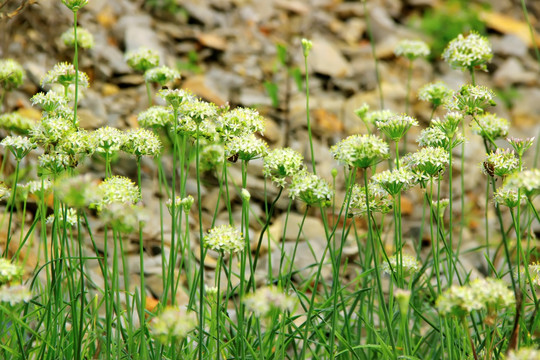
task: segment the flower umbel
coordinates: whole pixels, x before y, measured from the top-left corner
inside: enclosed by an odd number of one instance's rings
[[[310,173],[305,170],[302,170],[293,175],[289,190],[289,196],[293,199],[297,198],[309,205],[321,204],[323,206],[327,206],[333,195],[333,191],[328,183],[317,175]]]
[[[22,66],[16,61],[12,59],[0,59],[0,87],[1,87],[8,91],[17,88],[22,85],[25,77],[25,72]]]
[[[263,169],[263,174],[265,177],[269,177],[281,187],[284,187],[287,179],[302,169],[303,165],[303,156],[299,153],[289,148],[271,150],[264,158]]]
[[[159,54],[154,50],[146,48],[142,48],[130,52],[125,55],[125,59],[128,65],[133,69],[137,71],[146,72],[147,70],[158,66],[159,62]]]
[[[466,85],[462,86],[460,90],[454,93],[453,97],[446,105],[448,109],[460,111],[467,115],[476,115],[483,114],[485,110],[488,106],[495,106],[494,95],[493,91],[484,86],[475,86],[467,83]]]
[[[483,70],[486,70],[486,64],[491,61],[493,56],[490,44],[487,38],[475,32],[471,32],[468,36],[464,36],[461,34],[449,43],[442,56],[445,61],[455,68],[460,68],[463,70],[468,70],[477,67]]]
[[[513,151],[499,148],[494,152],[492,152],[487,155],[486,160],[482,164],[482,171],[486,174],[492,176],[497,176],[504,177],[509,175],[518,169],[519,161],[515,155]]]
[[[372,166],[389,157],[389,145],[377,136],[373,135],[352,135],[333,146],[332,145],[331,151],[335,159],[342,163],[353,167],[362,168],[366,168]]]
[[[485,113],[476,117],[472,124],[472,131],[477,134],[485,138],[493,140],[507,136],[509,128],[509,122],[505,119],[497,116],[497,115],[489,113]]]
[[[171,306],[165,308],[161,314],[150,321],[149,326],[150,333],[162,343],[168,343],[176,341],[180,341],[186,337],[196,326],[197,323],[195,314],[191,312],[186,312],[176,307],[169,307]]]
[[[411,117],[404,114],[393,116],[385,120],[379,120],[374,123],[378,129],[388,136],[392,140],[396,142],[400,140],[407,132],[412,126],[418,126],[417,120]]]
[[[437,82],[435,83],[430,83],[423,86],[419,91],[418,96],[420,100],[430,102],[436,108],[447,103],[451,99],[454,92],[449,88],[448,88],[446,84],[442,82]]]
[[[208,234],[203,238],[203,242],[205,246],[211,249],[219,252],[230,253],[234,253],[242,251],[244,249],[245,243],[241,233],[235,228],[230,225],[222,225],[213,228],[209,230]]]
[[[94,47],[94,38],[92,34],[86,29],[81,27],[77,27],[77,43],[78,47],[82,48],[89,49]],[[74,47],[75,43],[75,32],[73,28],[70,28],[64,32],[61,36],[62,41],[68,46]]]
[[[295,299],[285,294],[283,290],[273,286],[267,286],[256,290],[255,293],[247,295],[243,300],[244,303],[247,309],[253,312],[257,317],[264,317],[270,315],[272,310],[276,310],[284,312],[293,310],[296,304]]]
[[[378,173],[373,176],[373,182],[377,184],[392,196],[397,196],[400,192],[405,191],[414,185],[414,177],[413,173],[409,170],[405,168],[399,168],[401,169],[388,170]]]
[[[428,45],[424,41],[418,40],[401,40],[397,45],[394,50],[394,54],[398,56],[403,56],[411,61],[417,58],[421,57],[425,57],[430,54],[430,50]]]

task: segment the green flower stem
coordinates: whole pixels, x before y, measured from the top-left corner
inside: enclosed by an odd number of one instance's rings
[[[409,64],[407,74],[406,94],[405,101],[405,114],[409,114],[410,103],[411,83],[412,76],[413,72],[413,60],[409,60]],[[409,132],[406,132],[403,137],[404,143],[404,151],[406,154],[407,150],[407,133]]]
[[[286,277],[283,282],[283,278],[280,282],[286,292],[290,284],[291,284],[293,272],[294,265],[294,261],[296,256],[297,248],[302,233],[303,227],[310,207],[311,206],[307,205],[305,210],[301,221],[299,225],[299,229],[295,240],[295,244],[292,255],[289,260],[289,270],[285,273]]]
[[[153,105],[152,94],[151,87],[151,83],[146,80],[145,79],[146,94],[147,92],[148,107],[150,107]]]
[[[5,147],[4,152],[2,158],[2,162],[0,166],[0,175],[4,175],[4,171],[5,165],[7,161],[8,151],[9,151],[7,147]]]
[[[266,217],[266,220],[258,239],[257,246],[253,262],[253,273],[255,273],[257,266],[258,261],[263,239],[266,232],[269,226],[277,203],[280,198],[283,191],[283,187],[280,187],[278,194],[272,203],[269,211]],[[254,276],[251,276],[248,282],[247,288],[248,290],[252,286],[254,291],[256,287]]]
[[[372,55],[374,59],[375,67],[375,72],[379,95],[380,107],[381,110],[384,109],[384,100],[381,79],[378,61],[376,54],[375,47],[375,42],[373,36],[373,32],[371,23],[369,13],[367,9],[366,0],[362,0],[365,17],[367,25],[367,30],[369,37],[371,48]]]
[[[460,197],[461,215],[459,230],[459,247],[461,246],[463,239],[463,233],[465,225],[465,166],[465,142],[463,141],[461,145],[460,168],[460,186],[461,192]],[[465,121],[461,121],[462,129],[462,133],[465,137]]]
[[[75,94],[73,110],[74,110],[73,124],[75,128],[78,122],[77,121],[78,93],[79,77],[78,55],[78,51],[77,28],[77,11],[73,11],[74,25],[74,56],[75,78]]]
[[[459,248],[454,254],[453,247],[453,165],[452,167],[453,161],[452,144],[453,136],[449,140],[448,150],[449,158],[448,180],[449,202],[448,206],[449,218],[448,243],[449,249],[451,254],[454,258],[455,263],[458,259]],[[449,269],[449,279],[453,279],[453,275],[454,267],[450,266]]]
[[[199,172],[200,164],[200,123],[197,123],[196,132],[196,173],[198,214],[199,216],[200,262],[199,275],[199,307],[198,342],[198,356],[199,360],[203,360],[204,336],[204,283],[204,260],[206,253],[204,250],[203,239],[202,208],[201,185],[200,170]]]
[[[4,252],[2,256],[7,259],[9,252],[9,246],[11,241],[12,235],[11,229],[12,225],[13,214],[14,212],[16,195],[20,169],[20,159],[17,159],[15,173],[15,177],[13,185],[11,197],[9,203],[10,208],[9,215],[7,234],[7,238],[5,247]]]
[[[471,353],[472,353],[475,360],[478,360],[478,356],[475,348],[474,343],[471,336],[469,327],[465,316],[462,316],[461,319],[462,325],[465,332],[466,333],[469,346]]]
[[[367,214],[368,222],[368,241],[370,241],[373,252],[374,269],[376,278],[378,295],[379,297],[379,307],[382,308],[384,319],[390,341],[391,348],[395,359],[397,359],[397,354],[395,341],[393,332],[393,328],[392,323],[389,316],[382,288],[382,282],[380,272],[378,248],[376,244],[374,239],[371,221],[371,214],[369,200],[368,186],[367,169],[364,169],[364,178],[366,201]]]
[[[309,96],[309,81],[308,62],[308,58],[307,53],[304,57],[305,77],[305,83],[306,105],[306,115],[308,134],[310,146],[310,150],[312,166],[313,173],[316,174],[315,157],[312,138],[312,134],[310,117]]]
[[[140,294],[139,309],[141,331],[141,342],[142,344],[146,343],[146,318],[145,314],[146,308],[146,297],[144,267],[144,247],[143,228],[143,224],[140,220],[138,224],[139,246],[139,255],[140,277]],[[137,156],[137,178],[139,190],[139,194],[142,200],[142,189],[141,166],[141,156]]]
[[[438,240],[438,236],[435,236],[434,231],[434,216],[438,222],[438,215],[436,211],[437,210],[433,210],[433,177],[430,177],[429,184],[429,201],[428,205],[430,208],[430,229],[431,245],[433,261],[433,271],[435,274],[437,282],[437,291],[439,295],[442,290],[440,275],[439,251]]]

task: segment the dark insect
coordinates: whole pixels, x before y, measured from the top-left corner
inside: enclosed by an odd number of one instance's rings
[[[235,154],[229,157],[228,160],[229,161],[235,163],[238,161],[239,156],[238,152],[237,154]]]
[[[483,166],[486,172],[489,176],[493,177],[495,176],[494,171],[495,171],[494,164],[490,162],[484,161],[483,164]]]

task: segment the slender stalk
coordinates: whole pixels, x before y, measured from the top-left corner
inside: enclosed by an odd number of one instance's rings
[[[3,255],[4,258],[7,258],[9,251],[9,246],[11,241],[12,235],[11,229],[12,225],[12,221],[15,205],[18,181],[19,177],[20,163],[21,159],[17,159],[15,174],[15,178],[14,180],[12,192],[9,204],[10,207],[7,234],[7,239]]]
[[[367,25],[367,31],[369,36],[372,55],[374,59],[375,67],[375,72],[379,95],[380,109],[384,109],[384,100],[380,74],[378,60],[376,55],[375,46],[375,42],[373,36],[373,32],[371,23],[369,13],[367,9],[366,0],[362,0],[365,17]]]
[[[307,53],[304,57],[305,77],[305,83],[306,105],[306,115],[308,134],[309,139],[310,149],[312,168],[313,173],[316,174],[315,155],[313,145],[311,125],[310,117],[309,96],[309,81],[308,62],[308,58]]]
[[[78,122],[77,121],[78,95],[79,79],[78,52],[78,48],[77,29],[77,11],[73,11],[74,25],[74,56],[75,78],[75,94],[73,110],[74,111],[73,124],[75,128]]]
[[[198,339],[199,340],[198,347],[198,355],[199,360],[203,360],[204,334],[204,267],[204,263],[205,253],[203,243],[202,205],[201,186],[200,170],[199,172],[200,162],[200,123],[197,122],[196,135],[196,172],[197,194],[197,199],[199,220],[200,258],[199,281],[199,319],[198,332],[199,330]]]

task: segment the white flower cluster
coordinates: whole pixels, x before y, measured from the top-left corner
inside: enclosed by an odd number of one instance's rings
[[[514,208],[521,204],[524,204],[526,201],[526,197],[522,192],[521,197],[521,201],[519,201],[519,190],[514,188],[505,186],[500,186],[495,192],[493,196],[494,202],[500,206],[502,205],[506,206],[510,208]]]
[[[353,167],[362,168],[366,168],[376,164],[389,156],[389,145],[376,135],[352,135],[333,146],[332,145],[331,151],[335,159],[342,163]]]
[[[82,48],[89,49],[93,48],[95,44],[93,35],[86,29],[81,27],[77,27],[77,46]],[[75,31],[73,27],[72,27],[67,30],[61,35],[61,39],[65,45],[72,47],[76,46],[75,45]]]
[[[53,69],[48,72],[41,80],[41,85],[52,84],[60,84],[65,88],[70,85],[75,84],[76,74],[77,73],[74,65],[66,62],[62,62],[54,65]],[[87,88],[89,85],[89,79],[85,72],[78,70],[78,86],[82,88]]]
[[[174,204],[175,208],[183,207],[181,208],[187,213],[189,212],[194,202],[194,198],[190,195],[186,196],[188,197],[182,198],[180,196],[176,196],[175,199]],[[166,203],[166,205],[170,212],[173,205],[173,203],[172,199],[168,199]]]
[[[401,262],[402,268],[402,273],[404,277],[407,277],[414,274],[420,269],[421,265],[419,261],[414,257],[408,254],[403,253],[400,260],[397,254],[389,257],[387,262],[383,262],[381,266],[382,271],[383,271],[389,275],[392,275],[392,273],[398,273],[398,263]]]
[[[32,294],[26,285],[18,284],[16,285],[6,285],[0,286],[0,302],[6,302],[13,306],[22,302],[28,302],[32,298]]]
[[[430,54],[430,50],[428,45],[424,41],[418,40],[401,40],[397,45],[394,50],[394,54],[398,56],[403,56],[410,60],[413,60],[420,57],[426,57]]]
[[[459,286],[454,285],[439,296],[436,303],[440,314],[444,316],[448,315],[463,316],[474,310],[478,310],[485,309],[492,312],[500,309],[507,308],[515,303],[514,294],[502,280],[490,278],[482,278],[472,281],[469,285]]]
[[[266,177],[270,177],[278,186],[283,187],[285,186],[287,178],[292,176],[303,168],[303,156],[299,153],[290,148],[279,148],[269,152],[264,158],[263,169],[263,175]]]
[[[138,118],[137,119],[140,126],[149,128],[152,127],[163,127],[171,125],[173,122],[173,117],[171,109],[166,107],[160,106],[153,106],[138,114]]]
[[[146,48],[141,48],[130,52],[125,55],[125,59],[128,65],[133,69],[137,71],[145,72],[149,69],[156,67],[159,63],[159,54],[154,50]]]
[[[146,222],[148,218],[147,214],[142,206],[115,202],[103,206],[100,215],[101,218],[105,224],[109,224],[112,228],[119,232],[128,234],[137,230],[141,224]]]
[[[234,252],[232,253],[240,252],[244,249],[245,243],[241,233],[235,228],[230,225],[222,225],[213,228],[209,230],[208,234],[203,238],[203,242],[206,247],[219,252],[229,253]]]
[[[495,96],[492,90],[484,86],[477,86],[466,84],[461,87],[459,91],[455,92],[453,98],[445,105],[450,110],[460,111],[467,115],[474,115],[483,114],[485,110],[489,106],[495,106],[496,104],[494,100],[493,100]]]
[[[20,266],[15,264],[8,260],[4,258],[0,258],[0,284],[3,284],[11,282],[20,282],[22,278],[23,272],[23,268]]]
[[[408,157],[403,159],[404,167],[408,167],[419,179],[423,178],[436,177],[443,172],[445,168],[449,165],[449,156],[448,151],[440,147],[428,147],[430,146],[422,148]]]
[[[268,146],[264,140],[260,139],[253,134],[249,134],[244,136],[234,137],[228,141],[225,145],[225,155],[229,157],[238,155],[239,160],[247,161],[263,157],[267,154],[268,150]]]
[[[75,209],[69,208],[66,214],[64,214],[64,211],[62,210],[59,211],[58,217],[57,217],[53,214],[48,217],[47,218],[46,223],[48,224],[52,224],[55,220],[59,223],[59,227],[61,228],[69,226],[73,227],[77,225],[77,214]],[[65,220],[63,216],[66,215]]]
[[[124,144],[126,140],[125,133],[118,129],[107,126],[98,129],[91,133],[92,141],[95,146],[95,152],[106,154],[112,154],[117,152],[121,149]]]
[[[396,196],[401,192],[407,190],[415,184],[415,178],[413,173],[409,169],[405,168],[399,168],[401,169],[388,170],[378,173],[373,176],[372,181],[377,184],[392,196]]]
[[[106,179],[98,185],[98,201],[90,205],[100,210],[106,205],[114,203],[131,204],[137,203],[140,199],[139,187],[128,178],[120,176],[113,176]]]
[[[432,103],[434,107],[437,107],[446,104],[452,97],[454,92],[443,82],[438,82],[434,83],[430,83],[425,85],[419,89],[418,96],[419,100],[426,101]]]
[[[142,156],[154,156],[158,155],[161,151],[162,146],[161,142],[159,138],[153,131],[145,129],[139,128],[137,129],[133,129],[125,133],[124,137],[124,141],[122,145],[122,150],[127,153],[135,155],[139,157]]]
[[[498,138],[502,138],[508,136],[509,124],[508,120],[497,116],[497,115],[489,113],[485,113],[485,114],[477,116],[475,121],[472,124],[472,131],[476,134],[489,139],[494,140]]]
[[[17,88],[22,85],[25,77],[25,72],[22,66],[16,61],[12,59],[0,59],[0,87],[1,87],[8,91]]]
[[[369,198],[369,209],[370,213],[379,213],[386,214],[392,209],[392,200],[389,198],[388,193],[377,184],[369,181],[367,190]],[[355,216],[366,216],[368,208],[367,209],[366,188],[357,184],[353,186],[351,201],[352,215]]]
[[[258,132],[262,134],[265,129],[265,119],[254,109],[238,107],[227,112],[217,119],[218,124],[216,130],[220,135],[223,141],[225,142],[234,137],[243,136]]]
[[[321,204],[323,206],[327,206],[333,195],[333,192],[329,184],[325,180],[314,174],[310,173],[305,170],[303,170],[296,173],[292,178],[289,190],[289,196],[293,199],[299,199],[309,205]]]
[[[518,159],[515,155],[513,151],[499,148],[494,152],[488,153],[486,159],[482,165],[482,170],[484,174],[492,176],[497,176],[504,177],[509,175],[518,169],[519,163]]]
[[[526,170],[519,172],[515,172],[511,175],[507,177],[503,185],[506,189],[521,189],[526,196],[531,197],[540,193],[540,169],[533,168],[535,169]]]
[[[0,145],[8,149],[13,154],[15,158],[19,161],[26,156],[29,152],[38,146],[29,138],[20,136],[6,136],[0,143]]]
[[[6,113],[0,115],[0,128],[21,134],[28,134],[29,130],[35,126],[35,121],[20,114],[20,113],[16,111],[14,112]]]
[[[180,78],[180,73],[176,70],[166,66],[162,66],[156,67],[150,69],[146,71],[144,75],[145,81],[150,82],[154,82],[159,84],[163,86],[167,83],[175,80]]]
[[[453,67],[468,70],[477,67],[486,68],[486,64],[491,60],[493,56],[490,43],[486,37],[482,36],[472,31],[467,37],[460,34],[448,44],[442,55],[443,59]]]
[[[412,126],[418,126],[418,121],[411,117],[404,114],[400,114],[391,117],[385,120],[377,120],[375,123],[378,129],[388,136],[392,140],[397,142],[403,137]]]
[[[67,105],[67,100],[65,96],[55,91],[49,91],[46,93],[40,92],[36,94],[30,99],[33,105],[39,105],[45,112],[50,113],[55,112],[59,107]]]
[[[253,293],[246,296],[243,301],[247,309],[252,312],[258,317],[264,317],[270,315],[272,310],[277,310],[282,312],[293,311],[297,303],[294,298],[286,294],[280,289],[274,286],[267,286],[258,289]]]
[[[180,341],[186,337],[196,326],[197,323],[195,313],[184,311],[177,307],[169,307],[171,306],[165,308],[161,314],[150,321],[149,326],[150,333],[162,343],[169,343],[172,341]]]

